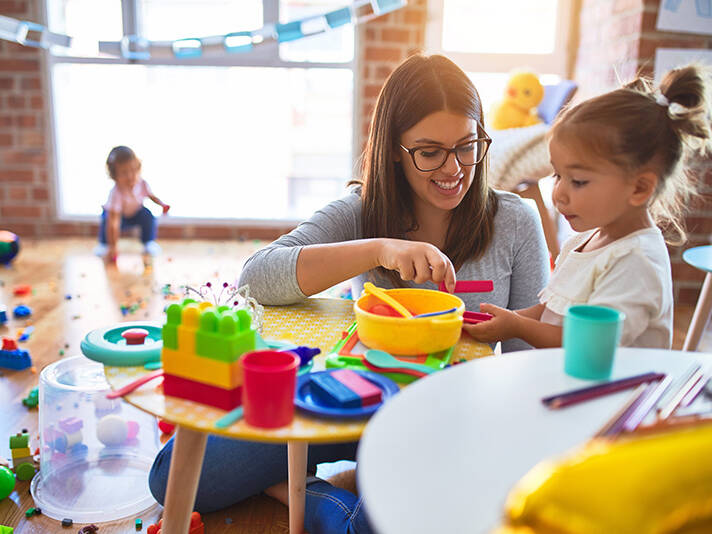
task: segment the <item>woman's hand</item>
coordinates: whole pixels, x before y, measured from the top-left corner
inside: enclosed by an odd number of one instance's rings
[[[395,239],[383,238],[381,242],[377,260],[379,265],[387,269],[397,271],[403,280],[413,280],[417,285],[430,281],[436,284],[444,282],[448,292],[453,292],[456,280],[455,270],[449,258],[435,246],[429,243]]]
[[[521,317],[513,311],[509,310],[490,304],[480,304],[480,312],[491,313],[492,319],[476,324],[462,324],[465,331],[472,336],[475,340],[488,343],[495,342],[518,337],[519,324]]]

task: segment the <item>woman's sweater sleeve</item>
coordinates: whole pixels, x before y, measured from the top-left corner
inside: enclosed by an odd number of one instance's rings
[[[238,285],[249,285],[250,295],[263,305],[284,305],[298,302],[306,298],[298,284],[296,276],[296,268],[297,260],[302,248],[307,245],[347,241],[360,238],[360,227],[361,199],[357,193],[351,193],[345,197],[332,202],[312,215],[312,217],[287,234],[253,254],[244,265]]]

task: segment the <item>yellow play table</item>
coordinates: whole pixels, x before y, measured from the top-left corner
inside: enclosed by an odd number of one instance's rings
[[[167,488],[163,521],[163,531],[173,534],[187,533],[198,485],[203,456],[208,434],[216,434],[238,439],[279,443],[287,443],[289,480],[289,524],[291,533],[301,533],[303,529],[307,451],[309,443],[331,443],[355,441],[359,439],[368,420],[337,421],[302,415],[297,411],[291,425],[277,429],[263,429],[252,427],[240,420],[226,428],[216,428],[213,423],[227,413],[222,410],[190,401],[172,397],[166,397],[154,383],[146,384],[123,398],[133,405],[177,425]],[[292,306],[265,307],[263,331],[263,339],[284,341],[321,348],[322,353],[315,358],[314,371],[324,368],[324,357],[354,320],[353,302],[345,299],[311,298]],[[142,367],[106,367],[105,373],[111,388],[118,389],[149,372]],[[474,341],[464,334],[455,349],[452,361],[476,358],[492,354],[491,347]]]

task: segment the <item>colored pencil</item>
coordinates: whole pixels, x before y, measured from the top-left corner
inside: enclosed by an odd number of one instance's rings
[[[542,402],[550,408],[557,409],[603,396],[635,387],[643,383],[661,380],[666,376],[660,373],[649,372],[642,374],[607,382],[601,383],[591,386],[558,394],[543,398]]]
[[[654,410],[659,401],[668,389],[672,383],[672,378],[668,376],[658,383],[656,388],[651,391],[640,404],[636,410],[625,420],[622,430],[629,432],[634,431],[651,411]]]
[[[644,401],[657,387],[659,383],[651,383],[643,384],[643,389],[639,394],[627,407],[616,420],[611,423],[602,435],[606,437],[612,437],[618,435],[622,430],[625,423],[628,419],[639,407]]]
[[[671,416],[683,400],[691,390],[701,379],[703,375],[702,369],[698,368],[694,372],[677,390],[673,396],[669,400],[667,404],[662,405],[659,412],[659,419],[664,420]]]
[[[698,363],[694,363],[686,369],[686,371],[677,377],[668,391],[660,401],[659,406],[664,407],[670,403],[675,395],[701,367]]]
[[[712,374],[708,373],[699,380],[682,400],[680,407],[688,407],[701,393],[705,387],[712,377]]]
[[[607,435],[607,434],[621,419],[631,408],[631,406],[639,400],[649,385],[648,383],[641,383],[635,390],[631,396],[614,415],[609,418],[606,422],[596,433],[593,437],[602,437]]]

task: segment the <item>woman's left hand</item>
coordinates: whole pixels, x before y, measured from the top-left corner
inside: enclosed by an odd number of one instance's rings
[[[490,304],[480,304],[480,311],[491,314],[492,319],[476,324],[463,324],[463,329],[475,339],[479,341],[488,343],[495,342],[517,337],[517,331],[520,317],[513,311]]]

